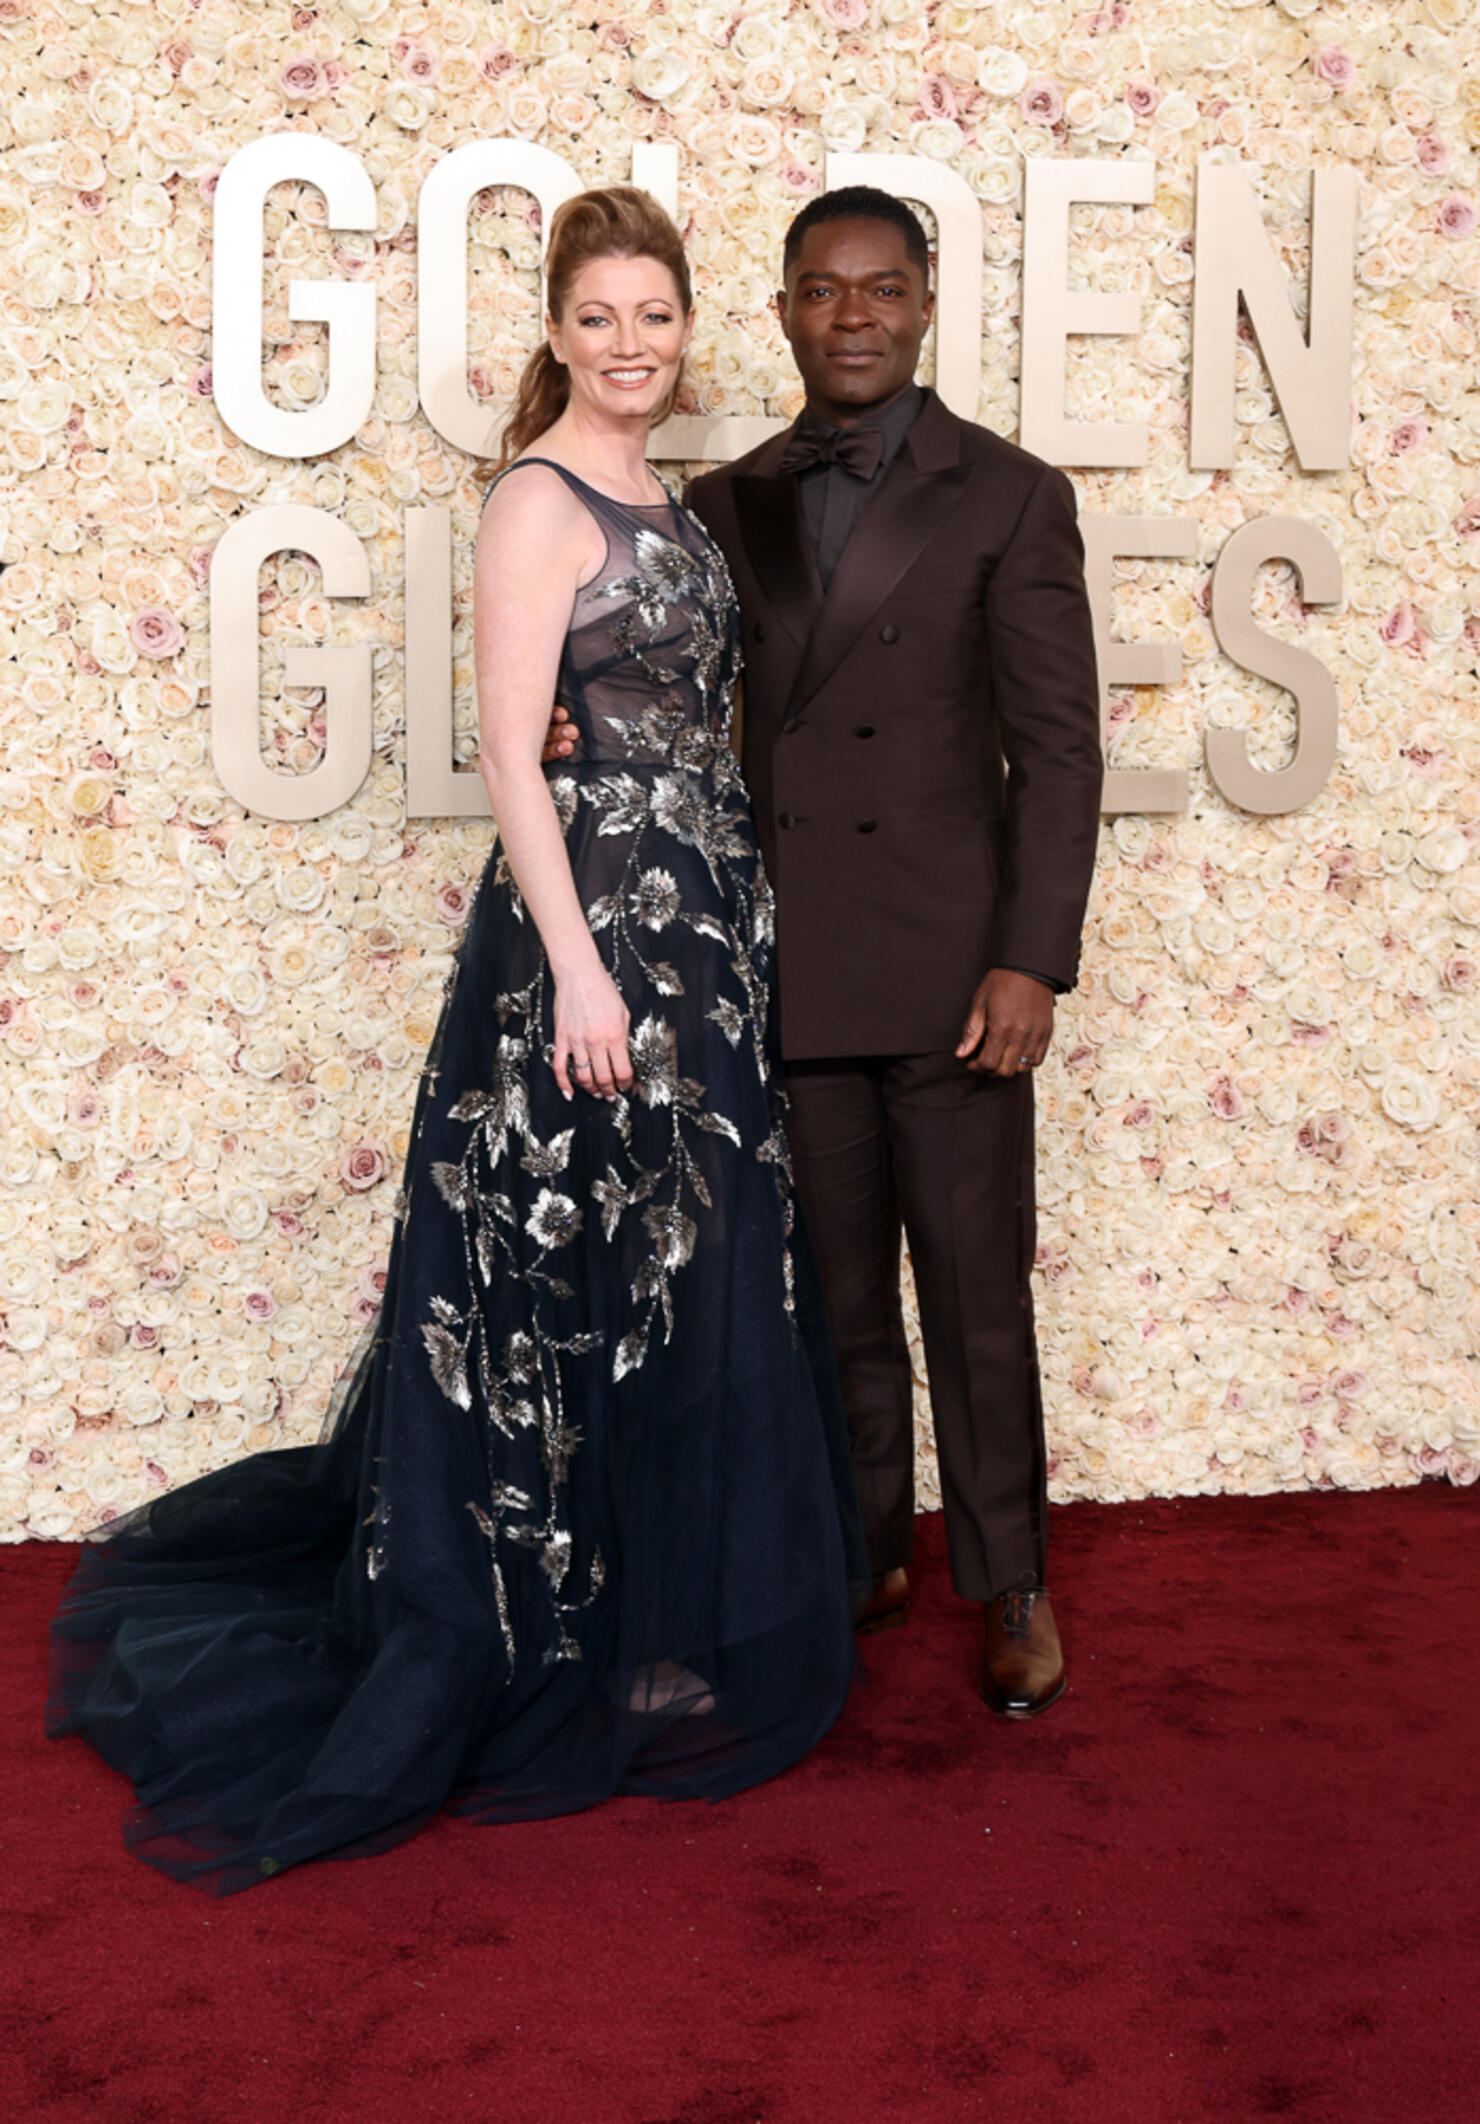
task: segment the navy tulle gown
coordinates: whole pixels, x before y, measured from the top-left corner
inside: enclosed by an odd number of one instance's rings
[[[578,1810],[616,1793],[717,1798],[781,1771],[819,1739],[840,1711],[853,1669],[850,1605],[866,1577],[842,1426],[809,1262],[794,1215],[771,1016],[772,904],[726,734],[738,664],[737,608],[719,553],[678,504],[621,505],[563,473],[605,530],[608,560],[576,599],[559,685],[582,742],[575,763],[547,769],[587,920],[631,1011],[632,1093],[615,1101],[561,1096],[551,1069],[553,983],[538,932],[497,852],[481,882],[418,1100],[382,1315],[318,1445],[257,1454],[151,1503],[88,1544],[54,1627],[50,1731],[83,1734],[136,1788],[125,1834],[140,1858],[224,1894],[306,1859],[383,1849],[444,1805],[486,1822]]]

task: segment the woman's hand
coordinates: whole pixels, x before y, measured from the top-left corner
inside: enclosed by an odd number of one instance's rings
[[[572,1098],[572,1086],[609,1099],[630,1089],[633,1073],[627,1043],[630,1015],[614,981],[598,959],[588,967],[556,979],[553,1069],[564,1098]]]

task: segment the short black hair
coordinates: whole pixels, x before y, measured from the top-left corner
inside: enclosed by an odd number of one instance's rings
[[[879,188],[855,184],[820,194],[807,203],[791,222],[785,238],[783,252],[783,277],[792,270],[808,231],[818,225],[840,220],[866,220],[886,223],[900,231],[909,261],[929,284],[929,253],[925,231],[917,215],[901,200]]]

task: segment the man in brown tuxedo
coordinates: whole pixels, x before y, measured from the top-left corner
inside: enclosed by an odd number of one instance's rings
[[[1035,1244],[1032,1071],[1049,1048],[1055,993],[1073,985],[1096,844],[1102,771],[1094,648],[1072,489],[1061,473],[954,414],[912,378],[932,310],[925,236],[915,215],[890,196],[861,186],[814,199],[789,230],[778,311],[807,391],[806,411],[788,432],[694,482],[687,500],[725,553],[743,609],[745,669],[741,762],[776,903],[781,1034],[796,1181],[828,1302],[875,1585],[863,1627],[904,1620],[914,1513],[912,1379],[899,1295],[901,1230],[907,1235],[918,1293],[954,1587],[986,1608],[982,1694],[1003,1716],[1032,1717],[1063,1692],[1063,1659],[1044,1583],[1045,1453],[1030,1281]]]

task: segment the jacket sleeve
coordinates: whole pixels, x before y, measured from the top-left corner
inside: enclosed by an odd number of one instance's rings
[[[1073,489],[1063,474],[1044,466],[992,576],[987,596],[987,649],[992,695],[1007,772],[1002,864],[991,964],[1029,969],[1068,989],[1077,979],[1081,931],[1095,862],[1103,772],[1094,638]]]

